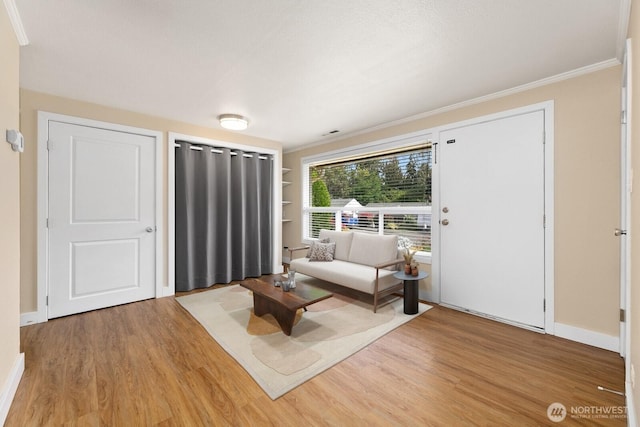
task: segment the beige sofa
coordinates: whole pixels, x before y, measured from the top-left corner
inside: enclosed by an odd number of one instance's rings
[[[321,230],[319,234],[319,241],[335,243],[335,250],[332,261],[315,261],[307,257],[293,258],[294,253],[303,250],[308,250],[309,246],[290,248],[290,263],[289,268],[300,273],[373,295],[373,311],[376,312],[380,297],[387,295],[401,289],[403,285],[402,281],[392,277],[404,261],[398,249],[398,236],[387,236],[357,232],[343,232],[327,230]]]

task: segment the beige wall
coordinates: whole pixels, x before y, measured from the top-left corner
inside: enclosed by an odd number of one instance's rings
[[[297,246],[301,240],[300,211],[301,207],[300,164],[302,157],[426,129],[549,100],[555,100],[555,322],[614,336],[618,335],[619,282],[619,241],[612,235],[619,222],[619,126],[621,67],[617,66],[568,80],[376,131],[284,154],[284,166],[292,169],[287,178],[294,182],[286,189],[285,197],[293,202],[287,209],[296,220],[283,226],[283,244]]]
[[[2,198],[0,205],[0,284],[2,291],[0,303],[0,387],[6,387],[11,372],[18,359],[20,351],[20,317],[19,313],[20,261],[20,195],[19,170],[20,154],[12,150],[5,138],[6,129],[19,129],[19,47],[4,6],[0,6],[0,51],[2,55],[2,65],[0,69],[0,194]],[[0,388],[0,395],[7,390]]]
[[[628,37],[632,39],[632,77],[632,110],[630,119],[632,146],[632,169],[636,171],[633,178],[633,188],[637,189],[631,194],[631,208],[632,212],[631,219],[631,292],[629,296],[631,307],[628,317],[630,330],[630,349],[631,363],[636,370],[640,369],[640,339],[638,335],[640,331],[640,191],[636,190],[640,187],[640,164],[640,3],[633,1]],[[635,414],[640,416],[640,389],[636,386],[633,392]],[[640,379],[636,373],[636,381]]]
[[[283,245],[294,246],[300,243],[300,157],[446,124],[548,100],[555,100],[555,251],[556,321],[562,323],[611,335],[618,334],[618,243],[611,232],[618,224],[618,150],[619,130],[618,119],[620,67],[609,69],[498,99],[440,114],[381,130],[286,154],[283,165],[293,169],[288,177],[294,183],[286,189],[286,199],[294,201],[287,209],[296,220],[283,226]],[[19,93],[22,110],[20,127],[27,140],[27,151],[21,156],[11,150],[8,144],[0,142],[0,194],[4,195],[0,209],[0,281],[3,286],[3,297],[0,301],[0,327],[3,343],[0,347],[0,385],[4,382],[19,352],[19,310],[24,313],[36,310],[36,173],[37,109],[51,112],[164,131],[169,131],[277,149],[278,143],[77,101],[24,90]],[[0,83],[0,131],[18,127],[18,47],[4,10],[0,7],[0,50],[3,54]],[[640,340],[633,338],[634,331],[640,331],[640,303],[636,294],[640,293],[640,239],[632,238],[633,249],[631,302],[632,362],[640,370]],[[632,127],[634,146],[640,137],[640,65],[640,9],[634,4],[629,35],[634,39],[634,81]],[[640,171],[640,149],[633,148],[633,167]],[[632,196],[633,212],[640,212],[640,191]],[[640,231],[640,215],[635,214],[631,228]],[[640,413],[640,393],[635,393],[635,413]],[[640,174],[635,174],[635,187],[640,188]],[[24,217],[20,221],[20,207]]]
[[[21,313],[36,312],[37,282],[36,270],[37,256],[36,211],[37,149],[37,111],[43,111],[160,131],[164,132],[163,161],[164,210],[165,262],[165,270],[163,284],[167,285],[166,272],[167,200],[166,196],[167,182],[167,148],[168,132],[175,132],[188,135],[253,146],[281,151],[281,143],[252,137],[243,134],[197,126],[108,107],[21,89],[20,93],[21,113],[21,127],[28,149],[21,161],[21,205],[23,216],[21,231],[22,254],[21,271]]]

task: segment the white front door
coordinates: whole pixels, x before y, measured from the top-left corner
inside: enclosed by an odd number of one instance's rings
[[[439,134],[440,191],[440,270],[441,302],[446,305],[481,314],[529,327],[544,328],[544,269],[544,111],[535,111],[508,117],[446,130]]]
[[[52,318],[155,297],[155,155],[156,145],[153,137],[49,120],[49,139],[48,258],[48,317]]]

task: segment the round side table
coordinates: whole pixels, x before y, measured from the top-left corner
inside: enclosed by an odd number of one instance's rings
[[[416,276],[405,274],[404,271],[398,271],[392,276],[404,282],[404,314],[418,314],[418,291],[419,287],[418,282],[422,279],[428,277],[428,273],[422,271]]]

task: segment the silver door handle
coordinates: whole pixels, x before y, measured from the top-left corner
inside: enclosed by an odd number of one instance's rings
[[[627,234],[626,230],[621,230],[623,229],[616,228],[614,231],[614,235],[617,236],[625,235]]]
[[[148,233],[150,233],[154,231],[155,230],[151,227],[148,227],[144,230]]]
[[[443,226],[447,226],[449,223],[448,219],[443,219],[441,222],[441,223]]]

